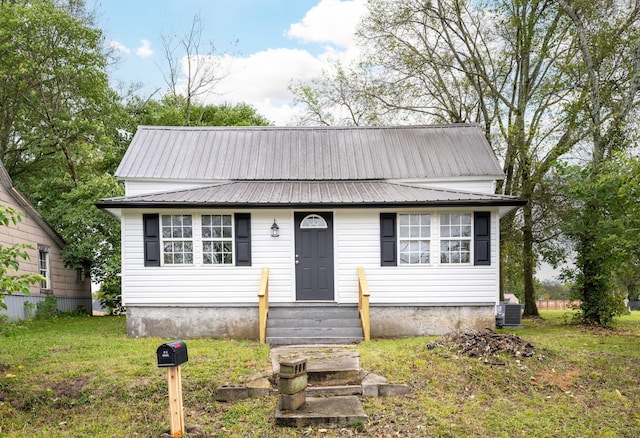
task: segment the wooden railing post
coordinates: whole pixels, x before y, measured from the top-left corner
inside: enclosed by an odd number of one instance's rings
[[[259,306],[259,328],[260,344],[265,344],[266,340],[266,328],[267,322],[269,301],[268,278],[269,272],[269,268],[266,267],[262,269],[262,273],[258,292]]]
[[[363,266],[357,268],[358,276],[359,306],[358,307],[363,330],[364,340],[369,342],[370,338],[370,314],[369,303],[370,293]]]

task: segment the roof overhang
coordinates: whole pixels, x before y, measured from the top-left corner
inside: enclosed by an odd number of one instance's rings
[[[370,208],[401,207],[459,207],[470,206],[501,207],[501,216],[527,203],[517,197],[425,187],[419,187],[381,181],[238,181],[197,188],[103,199],[95,205],[115,214],[116,209],[143,208],[298,208]]]

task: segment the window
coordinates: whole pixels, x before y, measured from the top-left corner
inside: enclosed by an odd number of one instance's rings
[[[430,256],[431,218],[429,214],[399,214],[399,256],[400,264],[425,264],[430,263]]]
[[[38,245],[38,259],[39,273],[44,279],[40,281],[40,289],[50,289],[50,260],[49,247],[44,245]]]
[[[301,221],[300,228],[303,229],[327,229],[328,227],[327,223],[324,218],[318,215],[313,214],[307,216]]]
[[[192,215],[162,215],[162,235],[164,264],[193,264],[193,240],[192,219]]]
[[[472,234],[471,217],[471,213],[460,213],[456,214],[440,214],[440,262],[444,264],[451,264],[470,263],[471,238]]]
[[[222,264],[233,265],[233,238],[232,215],[203,215],[201,228],[202,232],[203,264]]]

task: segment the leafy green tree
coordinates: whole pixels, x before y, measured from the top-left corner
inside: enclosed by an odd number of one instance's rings
[[[36,284],[44,278],[39,275],[31,273],[18,274],[20,261],[29,260],[27,249],[33,249],[29,244],[20,243],[7,246],[0,244],[0,292],[10,294],[18,292],[26,294],[29,294],[29,286]],[[12,208],[4,205],[0,204],[0,226],[5,226],[15,225],[22,220],[21,214]],[[4,295],[0,294],[0,308],[6,309],[4,302]]]
[[[570,192],[579,201],[579,208],[568,222],[573,226],[565,231],[575,243],[577,269],[575,276],[582,303],[581,310],[583,322],[607,326],[622,307],[622,294],[613,295],[615,266],[627,266],[620,256],[620,247],[627,249],[629,240],[612,237],[614,232],[623,236],[634,235],[632,218],[617,205],[626,205],[617,195],[620,189],[626,190],[636,204],[638,198],[624,178],[609,173],[620,172],[626,176],[626,160],[621,161],[617,154],[628,149],[632,144],[632,126],[636,118],[635,112],[640,104],[640,4],[609,2],[606,8],[599,8],[597,2],[581,0],[559,0],[558,4],[572,23],[580,58],[569,71],[576,79],[580,124],[591,147],[590,161],[583,171],[573,178]],[[633,161],[628,163],[631,169],[638,170]]]
[[[186,111],[187,99],[182,96],[167,95],[159,100],[143,100],[138,97],[134,97],[128,101],[126,108],[132,123],[132,133],[137,125],[166,126],[265,126],[270,124],[268,120],[258,113],[252,106],[245,103],[214,105],[202,105],[191,102],[189,112]],[[188,123],[185,118],[187,114],[192,118]]]
[[[575,166],[562,168],[561,174],[565,183],[564,189],[569,200],[562,223],[565,232],[574,242],[576,254],[576,269],[567,273],[569,278],[575,282],[582,302],[580,315],[584,322],[601,325],[609,325],[614,317],[624,313],[623,299],[634,293],[633,284],[637,284],[640,261],[640,159],[619,153],[610,159],[600,163],[598,171],[594,173],[592,168]],[[594,208],[594,199],[597,199],[597,208]],[[631,286],[627,289],[625,282]]]
[[[82,1],[18,0],[0,3],[0,156],[17,187],[22,191],[69,244],[63,252],[67,266],[90,268],[95,279],[101,279],[109,268],[105,265],[112,257],[107,254],[107,248],[117,254],[119,250],[119,223],[98,218],[104,216],[91,204],[99,198],[119,193],[115,179],[104,175],[113,173],[126,148],[126,138],[120,129],[127,119],[115,93],[109,88],[102,33],[94,25]]]

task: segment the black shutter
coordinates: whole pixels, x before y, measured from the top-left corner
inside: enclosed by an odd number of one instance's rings
[[[251,226],[250,213],[235,213],[235,244],[236,266],[251,266]]]
[[[144,253],[144,266],[160,266],[160,247],[159,224],[159,214],[143,214]]]
[[[381,266],[397,266],[397,247],[396,224],[396,213],[380,213],[380,236],[381,258]]]
[[[491,246],[490,226],[491,212],[474,212],[474,265],[491,265],[490,244]]]

